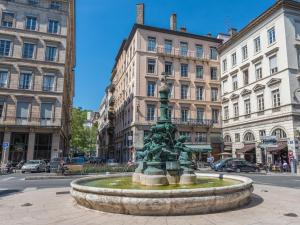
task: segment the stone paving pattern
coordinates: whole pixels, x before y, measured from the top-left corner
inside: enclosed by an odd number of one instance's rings
[[[225,212],[204,215],[165,217],[156,217],[134,216],[104,213],[83,208],[77,205],[69,194],[64,193],[58,194],[56,192],[68,191],[70,188],[57,188],[36,190],[28,191],[0,198],[0,225],[82,225],[100,225],[104,224],[113,225],[205,225],[213,225],[217,224],[228,225],[300,225],[300,193],[299,189],[285,188],[261,185],[254,185],[254,192],[251,204],[241,209]],[[295,213],[299,217],[294,217],[284,216],[288,213]],[[30,206],[21,206],[27,203],[33,204]]]

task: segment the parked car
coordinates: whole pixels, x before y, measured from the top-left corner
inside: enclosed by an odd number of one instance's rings
[[[243,159],[235,159],[235,160],[228,161],[224,167],[223,171],[225,170],[227,172],[238,172],[236,173],[243,172],[257,172],[259,171],[259,167]]]
[[[108,166],[117,166],[120,164],[114,159],[108,159],[106,163]]]
[[[30,160],[28,161],[22,166],[21,171],[22,173],[29,172],[45,172],[46,170],[46,164],[44,160]]]
[[[211,164],[211,168],[216,171],[222,171],[224,166],[226,165],[226,163],[232,160],[234,160],[234,158],[225,158],[227,159],[222,159]]]
[[[90,163],[93,164],[100,164],[104,162],[104,160],[102,158],[98,157],[91,157],[89,160]]]

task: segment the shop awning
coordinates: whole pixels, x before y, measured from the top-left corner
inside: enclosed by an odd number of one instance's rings
[[[254,149],[255,149],[255,144],[244,144],[244,147],[236,151],[238,153],[245,153],[250,151]]]
[[[270,152],[277,152],[285,149],[286,147],[287,149],[287,142],[285,141],[283,142],[282,140],[281,142],[277,142],[277,147],[271,147],[267,148],[267,151]]]
[[[199,153],[205,153],[210,152],[212,151],[212,147],[209,145],[198,145],[194,144],[196,145],[190,144],[189,146],[187,143],[186,147],[193,149],[193,150],[198,152]]]

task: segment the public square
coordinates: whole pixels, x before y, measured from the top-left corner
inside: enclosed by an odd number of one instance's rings
[[[94,225],[99,224],[124,225],[136,223],[143,225],[161,224],[166,225],[213,225],[217,224],[234,225],[300,225],[300,207],[299,203],[300,193],[300,177],[296,176],[272,174],[273,175],[255,174],[241,174],[250,177],[254,180],[254,190],[250,204],[242,208],[231,211],[202,215],[166,217],[153,217],[135,216],[103,213],[98,211],[86,209],[80,206],[76,205],[69,193],[70,189],[69,185],[72,179],[53,179],[25,180],[25,177],[36,177],[37,174],[14,174],[0,177],[0,224],[7,225],[31,224],[34,225],[54,225],[58,224],[63,225],[72,225],[81,224]]]

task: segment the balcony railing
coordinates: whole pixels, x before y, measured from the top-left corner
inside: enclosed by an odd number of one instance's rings
[[[0,120],[0,125],[14,125],[31,126],[50,127],[56,127],[61,126],[61,119],[59,118],[48,118],[26,117],[11,117],[5,116],[7,117],[1,117]]]
[[[163,47],[158,47],[155,49],[157,53],[162,54],[167,56],[180,57],[191,58],[201,60],[216,60],[210,58],[210,55],[202,55],[198,53],[195,51],[186,50],[178,49],[174,49],[174,48],[171,50],[167,48]]]
[[[201,126],[212,127],[214,124],[213,120],[205,119],[191,119],[175,118],[171,118],[171,122],[176,125],[186,125],[197,126]],[[149,122],[153,122],[153,123],[158,121],[159,119],[159,117],[153,117],[147,118],[146,116],[145,120]]]

